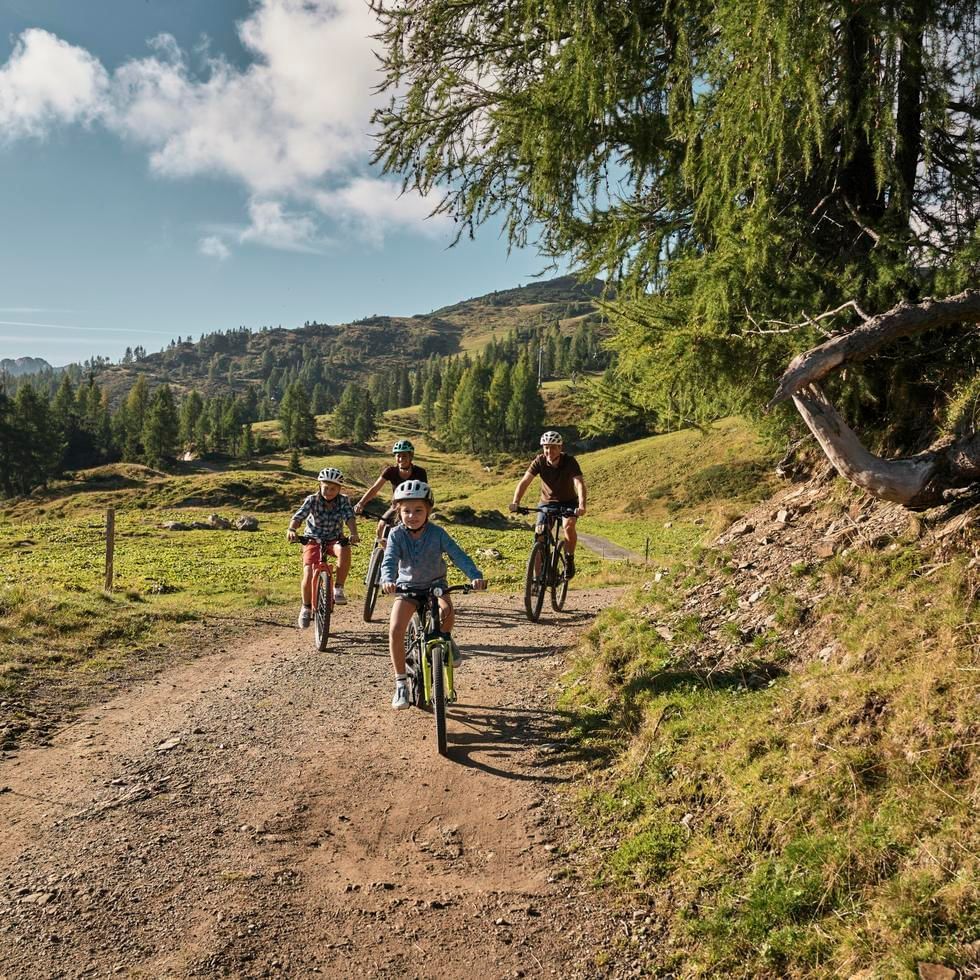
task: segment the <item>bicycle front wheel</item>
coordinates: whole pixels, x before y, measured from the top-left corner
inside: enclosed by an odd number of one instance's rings
[[[531,550],[527,565],[524,598],[526,614],[529,620],[533,622],[537,622],[542,609],[546,587],[547,569],[547,550],[543,541],[536,541]]]
[[[409,693],[410,703],[423,710],[426,708],[422,662],[424,655],[424,629],[419,615],[415,612],[410,621],[406,633],[405,647],[406,651],[406,671],[409,682]]]
[[[366,623],[371,621],[380,589],[380,581],[381,567],[385,552],[379,548],[375,548],[370,559],[366,580],[366,591],[363,609],[363,618]]]
[[[332,601],[332,583],[331,578],[327,572],[321,572],[317,580],[314,609],[314,640],[317,651],[322,651],[326,649],[329,635]]]
[[[448,755],[446,723],[446,697],[444,663],[446,647],[442,642],[432,645],[431,652],[432,686],[432,704],[436,727],[437,748],[440,755]]]
[[[568,588],[567,567],[567,554],[564,541],[560,541],[555,551],[552,564],[552,571],[550,589],[552,608],[556,611],[561,611],[565,603]]]

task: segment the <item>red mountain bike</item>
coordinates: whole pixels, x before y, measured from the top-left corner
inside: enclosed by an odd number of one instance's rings
[[[331,617],[334,605],[334,568],[330,561],[331,556],[325,553],[321,544],[317,561],[313,568],[313,593],[312,597],[314,646],[319,651],[325,651],[328,642]],[[319,541],[312,537],[297,535],[295,541],[303,545],[314,543],[320,545]]]

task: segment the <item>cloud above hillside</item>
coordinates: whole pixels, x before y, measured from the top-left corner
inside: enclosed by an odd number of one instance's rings
[[[242,70],[220,57],[209,57],[195,67],[169,34],[152,39],[148,56],[131,59],[110,72],[92,54],[43,30],[30,29],[17,38],[11,57],[0,68],[0,139],[42,138],[57,126],[96,124],[146,151],[152,172],[172,180],[219,175],[237,182],[247,190],[249,227],[234,234],[207,234],[199,244],[201,253],[222,258],[231,247],[247,243],[297,251],[318,250],[329,238],[330,226],[338,224],[377,245],[392,231],[445,232],[446,221],[424,222],[434,202],[399,194],[398,184],[370,175],[370,115],[377,102],[377,62],[371,50],[377,23],[364,0],[261,0],[238,27],[240,39],[253,60]]]

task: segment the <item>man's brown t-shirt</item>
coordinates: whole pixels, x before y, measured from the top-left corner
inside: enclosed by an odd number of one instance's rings
[[[570,504],[577,501],[577,494],[574,484],[574,478],[583,476],[575,457],[562,453],[556,466],[550,466],[542,453],[531,462],[528,472],[541,478],[540,503],[565,503]]]

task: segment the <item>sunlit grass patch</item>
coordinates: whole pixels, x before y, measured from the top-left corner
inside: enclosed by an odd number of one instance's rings
[[[871,968],[883,976],[913,976],[919,959],[955,965],[964,962],[980,933],[980,848],[975,809],[980,788],[977,677],[980,670],[973,583],[967,561],[926,562],[903,545],[888,552],[857,550],[812,572],[828,592],[815,611],[821,631],[836,638],[830,663],[798,664],[786,674],[776,633],[743,664],[716,671],[684,669],[682,642],[665,643],[654,627],[660,602],[672,597],[655,589],[640,594],[643,605],[605,613],[583,639],[580,656],[565,680],[564,709],[572,713],[572,746],[593,772],[580,801],[584,823],[599,840],[617,842],[596,865],[600,880],[628,893],[632,904],[646,905],[665,931],[648,953],[653,971],[684,968],[690,976],[849,975]],[[778,592],[772,602],[782,630],[799,628],[799,609]]]

